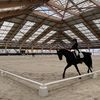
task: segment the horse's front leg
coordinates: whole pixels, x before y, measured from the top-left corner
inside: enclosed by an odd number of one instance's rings
[[[68,64],[64,69],[63,76],[64,79],[65,77],[66,68],[67,70],[71,65],[72,64]]]
[[[89,69],[88,68],[87,73],[89,73]]]

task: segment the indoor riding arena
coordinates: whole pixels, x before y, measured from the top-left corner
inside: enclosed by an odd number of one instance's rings
[[[0,100],[100,100],[100,0],[0,0]],[[74,48],[73,48],[75,44],[78,45]]]

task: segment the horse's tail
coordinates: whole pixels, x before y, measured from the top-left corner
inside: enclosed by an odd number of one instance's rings
[[[92,56],[91,58],[92,53],[88,52],[83,52],[85,61],[84,61],[86,65],[87,65],[91,68],[93,69],[92,60]],[[88,60],[87,61],[87,59],[88,59]]]
[[[91,58],[92,53],[90,53],[90,65],[91,63],[90,67],[93,69],[92,57]]]
[[[91,59],[91,66],[90,66],[93,70],[92,58]]]

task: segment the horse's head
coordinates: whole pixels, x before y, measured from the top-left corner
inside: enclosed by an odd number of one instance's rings
[[[63,54],[62,54],[61,50],[57,50],[57,53],[59,60],[63,60],[62,59]]]

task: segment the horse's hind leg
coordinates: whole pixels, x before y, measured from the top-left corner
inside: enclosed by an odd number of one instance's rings
[[[89,71],[92,72],[92,70],[89,66],[88,69],[87,73],[89,73]]]
[[[92,72],[92,64],[88,64],[87,62],[84,62],[88,68],[88,69],[87,73]]]
[[[72,64],[68,64],[65,68],[63,74],[63,78],[65,78],[65,74],[67,67],[68,69],[71,65]]]
[[[85,65],[89,68],[88,69],[87,73],[92,72],[92,67],[93,69],[92,64],[92,60],[91,56],[86,56],[89,58],[85,59],[84,57],[84,61]],[[88,60],[87,61],[87,59],[88,59]]]

